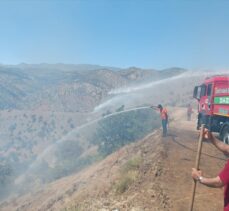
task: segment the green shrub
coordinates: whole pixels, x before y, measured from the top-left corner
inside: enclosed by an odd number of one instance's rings
[[[126,112],[105,118],[99,122],[99,125],[96,131],[95,135],[92,136],[92,143],[99,146],[98,150],[101,154],[105,156],[115,151],[125,145],[140,139],[150,132],[154,129],[160,126],[160,121],[158,117],[154,111],[148,109],[146,110],[138,110],[134,111]]]

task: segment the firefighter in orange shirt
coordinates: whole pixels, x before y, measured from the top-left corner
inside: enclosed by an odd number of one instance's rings
[[[162,127],[163,131],[162,136],[165,137],[167,136],[168,118],[168,113],[166,108],[162,108],[164,107],[160,104],[156,107],[155,106],[151,106],[151,108],[156,109],[156,108],[159,109],[160,113],[160,115],[162,122]]]

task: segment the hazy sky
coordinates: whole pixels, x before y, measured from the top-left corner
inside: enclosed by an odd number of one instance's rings
[[[154,1],[146,0],[84,0],[80,1],[60,0],[21,1],[17,0],[0,0],[0,63],[7,64],[15,64],[23,62],[31,63],[80,63],[96,64],[123,67],[131,66],[150,67],[159,69],[174,66],[190,68],[229,68],[229,1],[211,0],[202,1],[198,0],[189,1],[161,0]]]

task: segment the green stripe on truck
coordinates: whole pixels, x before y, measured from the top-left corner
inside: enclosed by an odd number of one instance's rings
[[[214,100],[214,104],[229,104],[229,96],[224,96],[220,97],[215,97]]]

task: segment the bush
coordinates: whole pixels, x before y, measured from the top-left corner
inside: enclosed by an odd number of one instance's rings
[[[57,150],[56,155],[59,160],[70,160],[78,158],[82,153],[83,152],[83,148],[80,145],[78,141],[72,140],[73,141],[69,140],[61,143],[60,146],[58,146]]]
[[[136,181],[138,174],[136,171],[130,171],[132,172],[128,172],[125,176],[124,174],[123,176],[116,184],[115,190],[116,188],[116,193],[122,194],[123,193]]]
[[[126,106],[123,105],[117,109],[116,108],[116,112],[119,112],[124,111],[124,107]]]
[[[69,206],[71,207],[64,208],[60,211],[82,211],[85,209],[81,208],[81,206],[77,204],[73,205]]]
[[[111,111],[107,110],[106,112],[101,115],[104,117],[112,113]]]
[[[142,158],[138,156],[137,156],[133,158],[126,162],[126,163],[122,168],[122,172],[125,172],[123,173],[130,171],[138,170],[142,162]]]
[[[104,158],[99,155],[89,155],[84,157],[80,157],[81,153],[82,153],[82,149],[78,144],[76,141],[74,144],[69,142],[69,146],[64,148],[60,147],[59,151],[56,152],[57,159],[57,163],[55,167],[51,168],[49,168],[48,173],[48,177],[46,178],[51,178],[51,180],[59,179],[60,178],[71,174],[77,172],[95,162]],[[72,148],[68,147],[72,146]]]
[[[133,142],[142,138],[154,129],[160,126],[160,122],[157,115],[155,115],[155,112],[151,110],[138,110],[135,111],[120,113],[116,115],[105,118],[100,122],[98,127],[92,140],[92,144],[98,145],[99,149],[98,149],[101,154],[105,156],[115,151],[121,147],[129,143]]]
[[[126,163],[121,169],[120,174],[120,178],[116,184],[115,185],[115,189],[116,193],[122,194],[123,193],[137,180],[139,171],[138,171],[140,166],[142,162],[142,161],[141,157],[137,157],[139,156],[135,157],[126,162]]]

